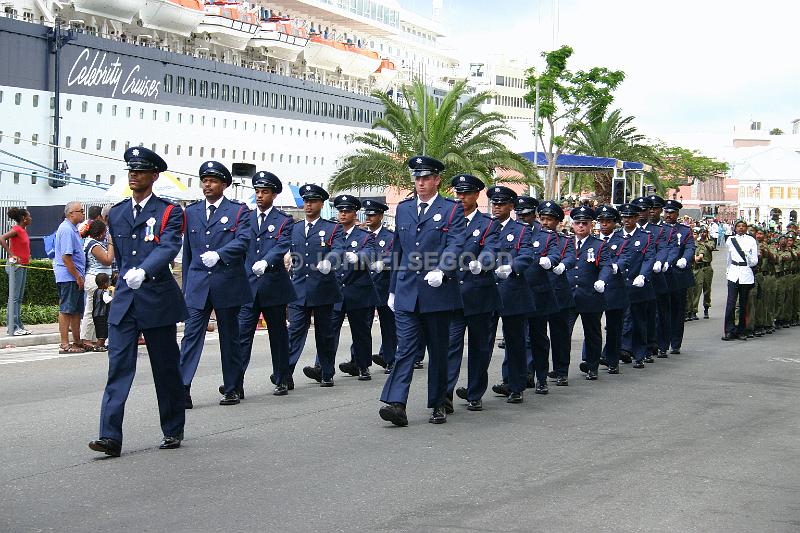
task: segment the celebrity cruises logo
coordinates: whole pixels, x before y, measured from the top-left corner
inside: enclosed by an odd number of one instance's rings
[[[74,85],[88,87],[104,86],[112,88],[111,97],[115,97],[120,89],[122,95],[133,94],[146,98],[157,99],[161,82],[141,74],[141,66],[137,64],[126,71],[118,55],[113,62],[107,62],[107,53],[95,52],[93,59],[89,49],[84,49],[71,67],[67,82],[70,87]]]

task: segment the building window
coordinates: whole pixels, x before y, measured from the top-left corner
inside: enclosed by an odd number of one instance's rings
[[[238,86],[234,86],[233,88],[232,86],[232,99],[233,103],[240,103],[240,89]]]
[[[204,80],[200,82],[200,92],[199,90],[200,97],[205,98],[209,97],[208,96],[208,82]]]
[[[258,91],[254,90],[253,93],[253,106],[255,107],[259,107],[260,105],[260,94],[262,94]]]
[[[170,74],[166,74],[164,80],[164,88],[165,92],[170,93],[172,92],[173,88],[173,76]]]
[[[289,101],[288,110],[290,111],[294,111],[295,109],[296,98],[294,97],[289,97]]]
[[[213,82],[211,85],[211,98],[214,99],[218,99],[219,97],[219,83]]]
[[[230,86],[226,84],[222,84],[222,100],[225,101],[229,101],[230,99]]]
[[[246,88],[242,90],[243,95],[242,96],[242,102],[245,106],[250,104],[250,89]]]
[[[280,102],[281,100],[281,105],[280,109],[285,110],[286,110],[287,106],[287,99],[286,95],[281,95]]]
[[[783,187],[778,187],[772,186],[774,187],[770,187],[770,199],[783,199],[784,197],[784,191]]]
[[[274,110],[278,108],[278,97],[277,93],[272,93],[271,96],[271,106]]]

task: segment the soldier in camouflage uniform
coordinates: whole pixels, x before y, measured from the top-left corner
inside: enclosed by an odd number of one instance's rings
[[[775,249],[766,239],[767,228],[761,228],[755,232],[759,248],[759,259],[758,272],[756,276],[759,288],[759,292],[756,302],[756,326],[755,335],[759,336],[774,333],[774,311],[776,295],[776,288],[775,267],[776,259],[774,253]]]
[[[697,316],[700,298],[702,291],[703,296],[704,318],[708,320],[709,316],[708,311],[711,304],[711,287],[713,278],[712,257],[714,246],[714,242],[709,239],[708,227],[702,226],[699,231],[699,237],[696,241],[696,246],[694,267],[695,285],[691,290],[691,298],[688,312],[687,320],[699,320]]]
[[[787,290],[791,295],[791,306],[789,309],[789,321],[791,326],[795,326],[800,325],[800,243],[797,243],[796,233],[790,233],[787,239],[787,247],[793,256],[791,262],[792,268]]]
[[[776,273],[776,327],[789,327],[788,316],[788,306],[790,302],[788,298],[788,274],[790,273],[792,256],[791,252],[787,248],[787,236],[781,235],[778,241],[778,247],[776,253],[776,263],[775,267]]]

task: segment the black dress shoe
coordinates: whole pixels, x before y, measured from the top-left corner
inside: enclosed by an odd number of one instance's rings
[[[492,391],[497,394],[503,396],[509,396],[511,393],[509,386],[505,383],[499,383],[492,386]]]
[[[665,352],[659,351],[656,357],[659,358],[668,358],[668,356],[667,352]],[[648,358],[645,358],[645,362],[648,362],[647,359]]]
[[[441,424],[446,423],[447,417],[446,410],[444,406],[440,406],[433,409],[431,414],[429,418],[429,423],[436,424]]]
[[[728,341],[735,340],[737,339],[737,335],[733,333],[727,333],[720,339],[723,341]]]
[[[749,339],[754,338],[754,333],[752,332],[748,332],[746,336]]]
[[[397,426],[404,427],[408,425],[408,421],[404,405],[400,403],[391,403],[381,407],[379,411],[379,415],[383,420],[388,421]]]
[[[558,377],[555,371],[549,371],[547,375],[549,379],[555,379]]]
[[[469,411],[482,411],[483,409],[481,400],[470,400],[472,401],[468,401],[466,409]]]
[[[239,387],[236,391],[238,395],[240,400],[244,400],[245,398],[244,394],[243,387]],[[218,388],[219,393],[224,396],[224,385],[220,385]]]
[[[445,398],[443,406],[446,414],[453,414],[454,412],[454,408],[452,400],[449,398]]]
[[[334,386],[334,382],[333,378],[322,378],[320,381],[320,387],[332,387]]]
[[[347,374],[351,376],[359,376],[359,370],[357,366],[354,361],[344,362],[339,364],[339,368],[342,373]]]
[[[504,340],[502,340],[498,342],[497,347],[500,349],[505,349],[506,345]]]
[[[538,382],[535,387],[535,394],[548,394],[549,390],[548,386],[546,383],[542,382]]]
[[[383,368],[387,368],[387,364],[383,356],[379,354],[373,354],[372,357],[372,361],[377,365]]]
[[[89,448],[95,451],[104,453],[109,456],[114,457],[119,457],[121,453],[121,443],[113,439],[105,438],[99,438],[88,443]]]
[[[391,374],[392,370],[393,372],[394,364],[392,363],[387,365],[384,371],[384,374]]]
[[[424,367],[423,362],[421,361],[415,361],[413,365],[413,368],[416,369],[423,369]]]
[[[292,378],[291,376],[286,379],[286,383],[289,391],[294,390],[294,385],[293,376]]]
[[[372,379],[369,369],[364,368],[366,369],[361,369],[359,370],[358,379],[360,381],[368,381]]]
[[[621,350],[620,353],[620,358],[619,356],[620,362],[621,362],[625,364],[630,364],[632,361],[632,353],[625,350]]]
[[[709,308],[704,308],[704,313],[703,318],[705,319],[709,319],[709,311],[708,313]]]
[[[582,361],[579,365],[579,367],[580,371],[585,373],[588,372],[589,368],[587,363],[584,361]]]
[[[304,375],[310,379],[314,380],[319,383],[322,379],[322,375],[321,366],[307,366],[303,368]]]
[[[182,435],[178,436],[165,436],[159,445],[159,449],[176,449],[180,447],[183,439]]]
[[[455,390],[455,392],[456,396],[463,400],[467,400],[468,399],[467,394],[468,396],[468,389],[464,387],[460,387]]]
[[[227,406],[228,405],[235,405],[240,403],[239,395],[235,392],[230,393],[226,393],[220,401],[219,405]]]
[[[184,408],[187,409],[193,409],[193,403],[189,387],[185,387],[184,396]]]
[[[643,361],[638,361],[638,360],[634,362],[632,366],[633,368],[640,369],[645,368],[645,365]]]
[[[681,353],[680,349],[678,348],[673,348],[670,352],[670,354],[676,355]]]
[[[535,375],[532,373],[528,373],[527,376],[526,383],[526,387],[529,388],[533,388],[536,386]]]
[[[599,361],[599,365],[607,367],[609,366],[607,361],[603,358],[600,358]]]
[[[509,403],[516,404],[523,403],[523,394],[519,392],[511,392],[508,396],[506,402]]]
[[[285,384],[279,384],[274,388],[273,395],[278,396],[288,395],[288,386]]]
[[[560,376],[556,378],[556,386],[568,386],[568,378],[564,376]]]
[[[586,377],[584,377],[588,380],[596,380],[598,379],[598,375],[597,371],[591,370],[589,372],[588,370]]]
[[[644,357],[643,362],[651,364],[655,362],[652,356],[648,355]],[[657,357],[662,358],[668,357],[667,356],[666,352],[662,352],[660,350]]]
[[[608,369],[608,374],[612,374],[615,375],[620,374],[619,366],[609,366]]]

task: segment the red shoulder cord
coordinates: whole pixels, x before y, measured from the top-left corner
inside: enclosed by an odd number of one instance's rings
[[[516,248],[517,251],[519,251],[521,244],[522,238],[525,232],[526,227],[524,225],[517,241]]]
[[[493,226],[495,221],[493,220],[492,219],[484,232],[479,243],[480,246],[484,246],[485,240],[486,237]]]
[[[238,226],[238,221],[239,223],[240,216],[243,210],[246,206],[242,204],[239,209],[237,213],[236,220],[235,218],[234,224],[231,228],[230,231],[235,231]]]
[[[596,267],[599,267],[599,262],[601,257],[602,249],[605,243],[605,241],[602,241],[599,249],[598,250],[597,256],[595,261]]]
[[[642,254],[645,254],[649,246],[651,237],[649,233],[647,236],[647,242],[645,246],[642,250]]]
[[[163,233],[165,229],[168,222],[169,216],[172,210],[175,206],[173,204],[169,204],[165,210],[162,216],[162,220],[160,228],[158,235],[153,236],[156,243],[160,243],[160,237]],[[185,213],[182,213],[183,218],[182,225],[180,233],[182,234],[185,232],[185,228],[186,222]]]
[[[441,231],[446,232],[448,232],[455,212],[459,204],[457,203],[456,203],[453,208],[449,217],[446,225],[442,229]]]
[[[283,229],[285,225],[290,219],[289,217],[286,217],[283,222],[279,228],[276,238],[276,239],[280,237]]]
[[[629,240],[623,239],[623,243],[619,249],[616,254],[616,256],[619,256],[624,249],[624,248],[628,241]]]
[[[338,228],[339,228],[339,224],[336,224],[331,234],[330,240],[328,241],[328,245],[331,246],[332,246],[333,239]]]
[[[552,236],[552,234],[548,234],[548,236],[543,249],[541,253],[540,252],[540,256],[544,256],[546,252],[549,242],[549,241]]]
[[[563,259],[565,255],[566,251],[566,249],[568,246],[570,237],[566,236],[564,237],[565,243],[560,256],[560,259]]]

